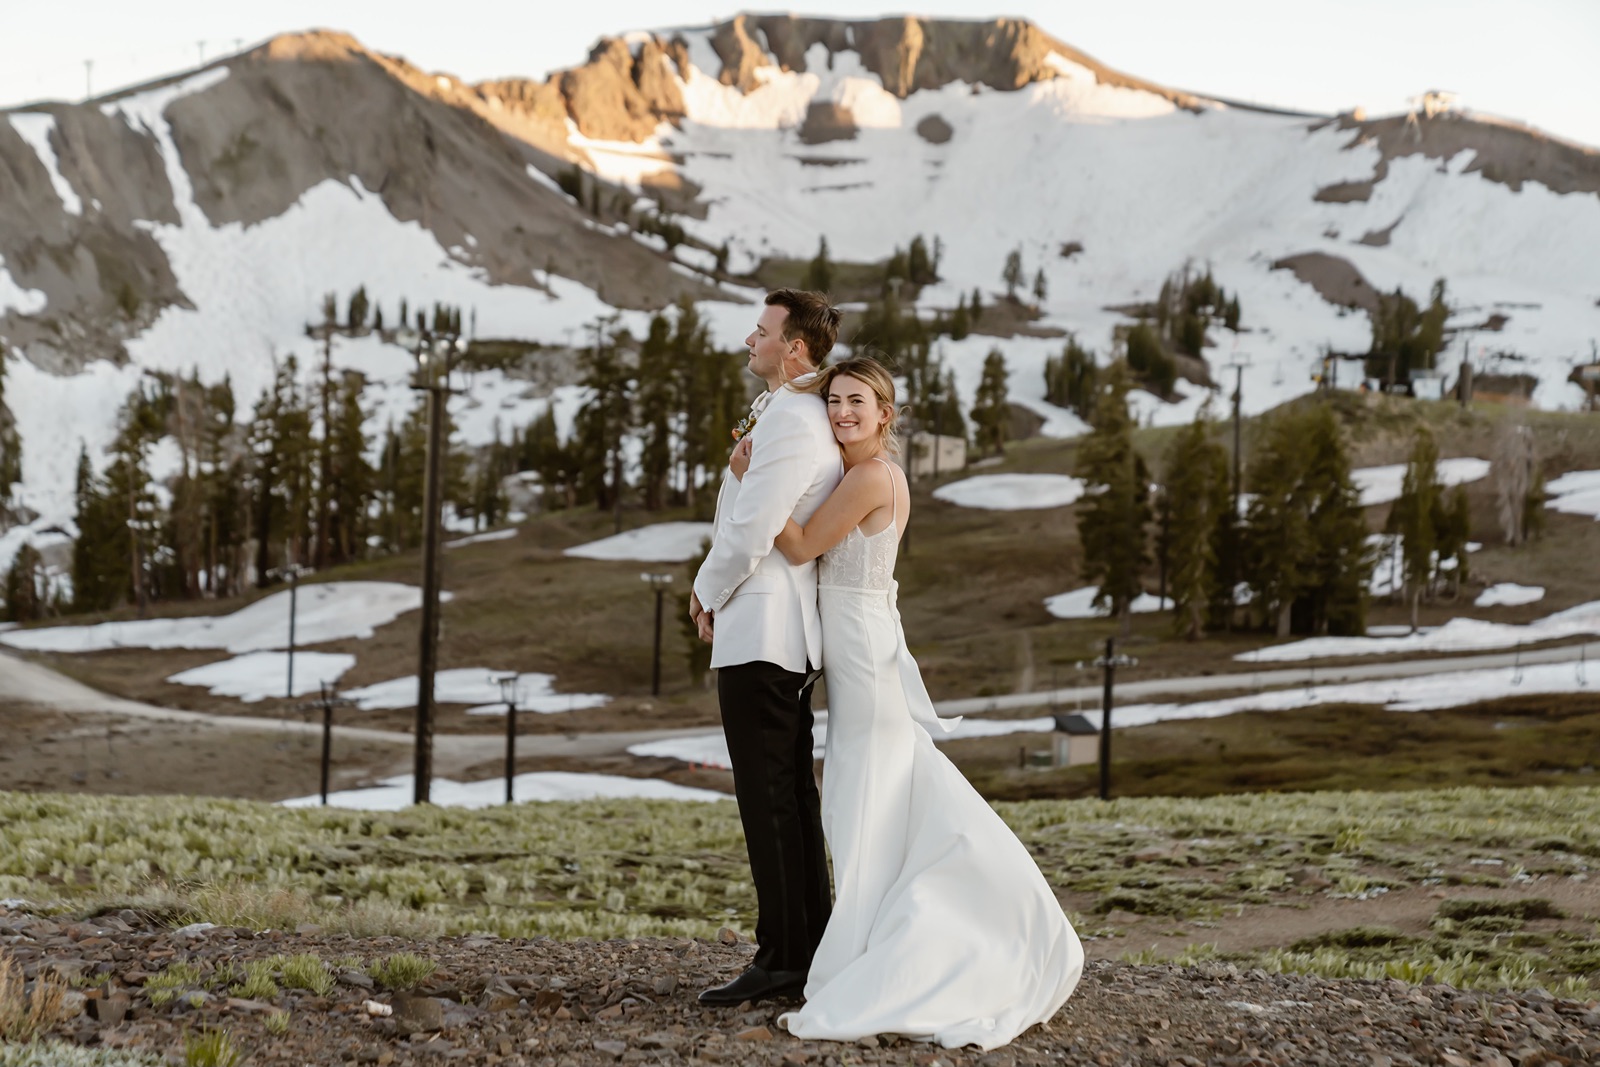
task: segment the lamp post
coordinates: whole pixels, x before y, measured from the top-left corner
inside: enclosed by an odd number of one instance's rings
[[[667,587],[672,581],[672,574],[641,573],[641,579],[651,585],[655,592],[654,646],[652,676],[652,696],[660,696],[660,670],[664,595]]]
[[[434,677],[436,669],[439,622],[441,516],[447,398],[451,392],[450,372],[466,344],[454,331],[412,333],[405,330],[402,340],[410,343],[418,367],[411,383],[413,390],[426,393],[428,409],[424,502],[423,586],[415,737],[414,804],[430,802],[434,705]]]
[[[294,661],[296,646],[296,627],[298,578],[304,569],[298,563],[286,563],[283,569],[290,581],[290,604],[288,633],[286,699],[292,699],[295,695],[293,690],[294,676]],[[288,550],[287,544],[285,550],[287,556]]]
[[[1135,666],[1139,661],[1135,658],[1115,653],[1115,638],[1106,638],[1104,654],[1089,665],[1103,668],[1103,687],[1102,716],[1099,743],[1099,799],[1110,800],[1111,726],[1115,667],[1120,666]],[[1077,666],[1081,670],[1086,665],[1080,661]]]
[[[516,720],[519,673],[514,672],[492,674],[490,679],[499,686],[502,698],[506,705],[505,804],[513,804],[513,782],[515,774]]]

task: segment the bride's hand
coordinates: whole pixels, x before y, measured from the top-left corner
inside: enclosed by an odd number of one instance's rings
[[[751,457],[753,450],[753,440],[747,436],[740,440],[734,449],[729,462],[730,468],[735,478],[741,481],[750,464]]]

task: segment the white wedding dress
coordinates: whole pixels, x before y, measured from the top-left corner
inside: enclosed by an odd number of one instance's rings
[[[953,720],[938,720],[903,638],[892,575],[898,544],[897,521],[870,537],[856,528],[820,559],[819,584],[828,708],[822,791],[822,818],[833,865],[837,901],[809,971],[803,1009],[782,1015],[779,1022],[798,1038],[846,1040],[890,1032],[947,1046],[999,1047],[1055,1013],[1073,992],[1085,965],[1082,945],[1027,849],[933,743],[929,732],[953,729]]]

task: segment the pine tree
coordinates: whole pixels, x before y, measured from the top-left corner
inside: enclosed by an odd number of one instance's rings
[[[365,430],[366,413],[361,404],[363,381],[359,374],[347,373],[338,391],[333,424],[329,429],[330,477],[329,562],[335,564],[357,560],[366,555],[370,521],[370,505],[374,496],[376,474],[367,458],[370,442]]]
[[[1368,354],[1369,370],[1382,374],[1386,389],[1409,378],[1412,370],[1433,368],[1435,358],[1443,343],[1443,329],[1450,310],[1445,300],[1445,281],[1440,279],[1435,282],[1429,307],[1425,312],[1398,287],[1392,294],[1379,294],[1377,308],[1372,317],[1372,339]]]
[[[1164,494],[1168,516],[1168,593],[1174,604],[1176,630],[1191,642],[1202,636],[1204,618],[1216,583],[1216,526],[1225,519],[1231,506],[1227,451],[1215,438],[1208,410],[1203,412],[1171,442],[1165,458]]]
[[[1310,523],[1302,437],[1298,418],[1286,411],[1268,422],[1261,446],[1251,459],[1248,475],[1249,490],[1253,494],[1245,522],[1244,541],[1245,578],[1254,593],[1255,603],[1260,606],[1280,637],[1290,634],[1293,606],[1311,582],[1312,554],[1309,535]]]
[[[1419,603],[1430,587],[1434,574],[1438,536],[1435,525],[1441,488],[1437,476],[1438,449],[1431,432],[1424,426],[1418,429],[1403,479],[1401,494],[1392,507],[1389,518],[1389,532],[1399,535],[1401,542],[1402,573],[1413,632],[1419,626]]]
[[[1129,382],[1124,366],[1115,363],[1104,376],[1089,435],[1082,439],[1077,455],[1075,474],[1091,487],[1077,508],[1077,523],[1082,551],[1084,580],[1099,585],[1094,604],[1108,606],[1112,615],[1120,620],[1123,635],[1131,631],[1131,603],[1142,591],[1142,578],[1148,562],[1146,529],[1151,519],[1148,469],[1132,443],[1133,422],[1127,404]]]
[[[251,473],[252,531],[256,552],[256,583],[263,589],[275,582],[279,566],[286,562],[308,562],[311,521],[313,440],[311,411],[298,379],[298,360],[291,354],[278,366],[272,383],[256,403],[249,432],[253,469]]]
[[[1083,347],[1074,335],[1069,335],[1061,357],[1047,357],[1044,371],[1047,401],[1073,411],[1086,420],[1091,416],[1097,391],[1098,370],[1093,353]]]
[[[1033,283],[1032,291],[1036,307],[1042,306],[1047,297],[1048,289],[1047,280],[1042,267],[1037,270]]]
[[[898,289],[910,276],[909,262],[906,253],[897,246],[886,264],[881,289],[881,293],[898,295]]]
[[[972,291],[968,305],[968,311],[971,323],[976,324],[981,322],[984,308],[980,291],[976,286]]]
[[[634,396],[633,381],[622,361],[614,337],[601,335],[593,348],[585,352],[580,362],[583,374],[582,385],[590,391],[590,397],[575,419],[574,433],[580,467],[579,475],[584,497],[593,500],[601,511],[617,507],[623,488],[623,439],[631,425]]]
[[[719,247],[716,252],[715,267],[715,272],[720,275],[728,274],[730,254],[728,242],[724,241]]]
[[[363,285],[358,287],[352,295],[348,304],[347,329],[353,333],[364,331],[367,327],[370,305],[370,301]]]
[[[971,326],[965,294],[962,294],[950,320],[950,335],[953,340],[964,340],[970,333]]]
[[[141,389],[134,390],[120,412],[118,433],[111,447],[111,460],[103,477],[95,476],[85,451],[80,452],[78,517],[79,537],[73,548],[74,607],[78,610],[101,610],[133,601],[143,617],[151,591],[151,559],[163,518],[152,490],[147,460],[148,450],[162,434],[161,406]]]
[[[1374,560],[1368,544],[1368,530],[1358,488],[1353,481],[1348,453],[1337,418],[1328,406],[1319,404],[1302,417],[1299,428],[1310,552],[1302,592],[1306,630],[1314,634],[1357,635],[1365,634],[1369,582]]]
[[[32,543],[24,542],[17,551],[7,572],[0,593],[4,602],[4,614],[0,615],[6,622],[23,623],[32,621],[45,617],[49,608],[49,584],[42,557]]]
[[[1163,347],[1159,335],[1149,322],[1142,320],[1127,330],[1125,342],[1127,363],[1137,382],[1145,386],[1158,395],[1169,396],[1176,381],[1176,366]]]
[[[1020,247],[1008,252],[1002,272],[1002,280],[1006,287],[1007,299],[1014,301],[1016,289],[1023,284],[1024,277]]]
[[[913,285],[927,285],[938,281],[938,275],[929,254],[927,245],[923,237],[919,234],[911,241],[907,256],[908,279]]]
[[[671,357],[671,325],[664,314],[652,315],[638,358],[637,407],[641,440],[641,488],[646,509],[657,510],[667,506],[671,479],[676,459],[673,426],[681,407],[678,395],[678,386],[683,376]]]
[[[4,528],[13,504],[12,494],[14,485],[22,481],[22,446],[13,416],[5,401],[5,386],[6,362],[4,353],[0,351],[0,528]]]
[[[825,293],[831,291],[833,284],[833,268],[828,255],[827,238],[824,236],[819,239],[818,251],[809,264],[802,284],[805,289]]]
[[[373,331],[381,335],[385,330],[385,323],[383,311],[381,305],[374,307],[373,318]]]
[[[570,453],[560,440],[553,410],[547,406],[528,426],[523,435],[521,456],[518,464],[520,469],[534,471],[539,477],[541,492],[541,507],[546,511],[575,505],[576,483],[571,474]]]
[[[1009,408],[1007,400],[1007,383],[1008,373],[1003,353],[997,348],[991,350],[986,357],[970,415],[974,424],[977,446],[981,451],[1003,453],[1009,422]]]

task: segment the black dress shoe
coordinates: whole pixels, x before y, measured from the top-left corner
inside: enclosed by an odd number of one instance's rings
[[[698,997],[700,1003],[718,1006],[733,1006],[747,1001],[754,1002],[767,998],[798,995],[803,989],[807,978],[807,971],[768,970],[753,964],[729,983],[702,991]]]

